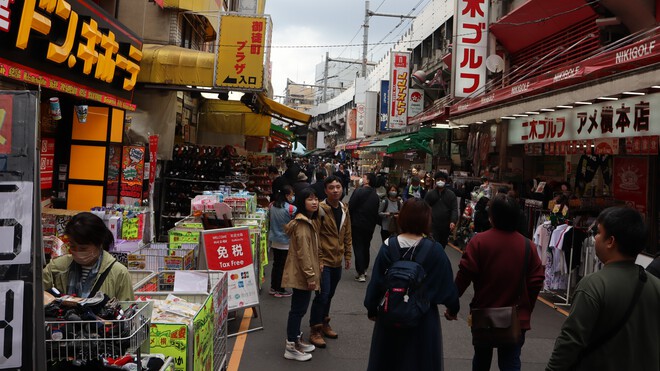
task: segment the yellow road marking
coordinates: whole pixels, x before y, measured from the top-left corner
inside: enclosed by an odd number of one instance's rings
[[[227,371],[238,371],[248,333],[246,331],[249,329],[251,319],[254,315],[254,309],[250,307],[250,315],[246,315],[247,309],[243,311],[243,315],[239,329],[239,332],[246,332],[237,336],[231,355],[231,357],[228,364]]]

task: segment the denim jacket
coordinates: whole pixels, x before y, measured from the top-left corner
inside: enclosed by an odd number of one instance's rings
[[[270,226],[268,239],[269,241],[281,244],[289,244],[289,238],[284,230],[284,226],[292,220],[296,212],[296,207],[285,202],[283,207],[281,208],[273,206],[270,209]]]

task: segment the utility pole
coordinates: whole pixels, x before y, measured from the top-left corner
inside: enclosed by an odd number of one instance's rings
[[[327,102],[327,89],[328,79],[329,59],[329,52],[326,51],[325,65],[324,74],[324,78],[323,97],[323,102]]]
[[[367,67],[367,56],[368,40],[369,18],[369,0],[365,0],[365,17],[363,26],[364,30],[363,37],[363,42],[362,65],[362,72],[361,77],[366,77]]]

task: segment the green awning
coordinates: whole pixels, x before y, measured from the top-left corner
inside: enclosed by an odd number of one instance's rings
[[[295,134],[292,132],[283,128],[283,127],[271,123],[270,130],[277,133],[281,134],[283,137],[291,142],[293,142],[295,138]]]
[[[394,143],[395,143],[408,137],[407,135],[398,135],[400,136],[390,137],[384,138],[377,141],[375,141],[365,146],[366,148],[383,147],[387,147]]]
[[[386,152],[389,154],[411,150],[421,150],[427,152],[428,154],[432,154],[432,151],[430,147],[430,138],[424,136],[423,134],[416,133],[408,136],[401,140],[396,141],[388,146]]]

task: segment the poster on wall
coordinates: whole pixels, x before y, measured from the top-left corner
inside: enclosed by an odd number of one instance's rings
[[[644,157],[615,157],[613,165],[613,195],[615,199],[625,201],[627,206],[634,208],[644,215],[647,209],[648,179],[648,173],[649,169],[648,158]]]
[[[141,205],[142,196],[145,156],[145,148],[141,146],[124,146],[122,154],[122,163],[120,193],[120,204],[127,205]]]
[[[40,186],[42,190],[47,189],[51,189],[53,185],[54,158],[55,154],[55,138],[42,138],[40,144],[40,157],[39,161],[40,167]]]
[[[225,271],[228,275],[228,310],[232,310],[258,305],[257,277],[255,271],[249,228],[244,227],[228,228],[202,231],[202,239],[206,264],[209,270]]]

